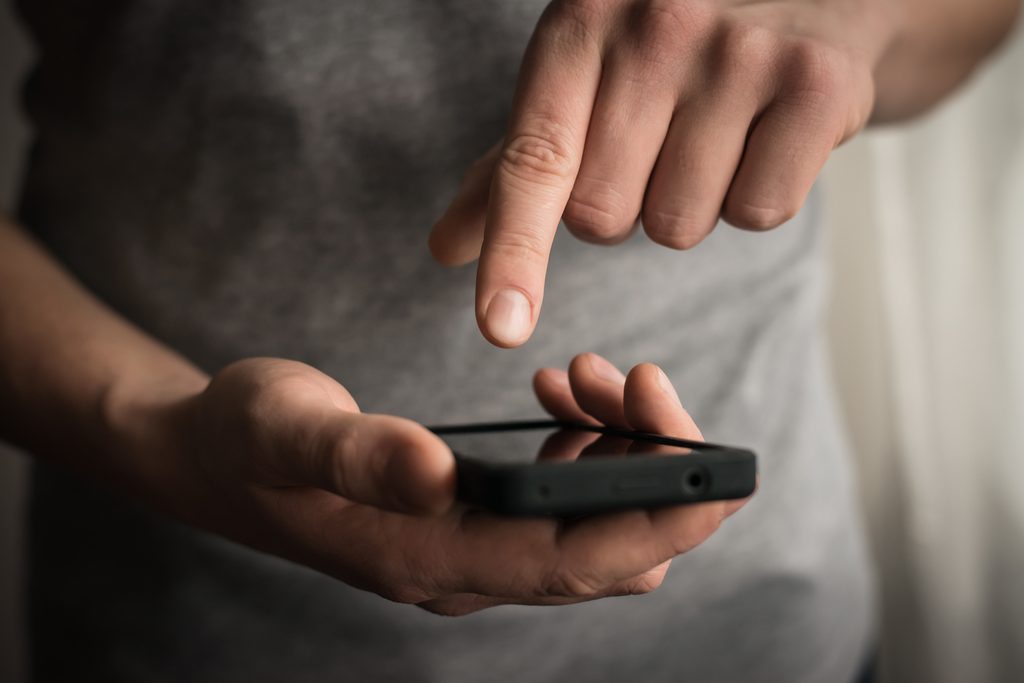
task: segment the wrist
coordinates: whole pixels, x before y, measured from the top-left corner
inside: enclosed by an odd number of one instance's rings
[[[103,390],[98,402],[99,419],[96,445],[107,465],[103,474],[107,481],[122,492],[164,512],[180,517],[185,513],[182,505],[189,497],[185,489],[194,477],[190,463],[189,426],[193,421],[189,418],[197,398],[208,385],[208,377],[184,362],[181,367],[150,373],[143,377],[124,378],[111,384]]]

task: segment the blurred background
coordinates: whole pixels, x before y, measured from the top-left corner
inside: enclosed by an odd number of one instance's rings
[[[952,683],[1019,680],[1024,665],[1024,448],[1024,220],[1024,39],[1019,28],[1014,38],[967,87],[925,118],[908,126],[870,131],[835,152],[824,178],[833,280],[829,327],[835,370],[849,434],[857,452],[861,491],[882,587],[882,680],[891,683]],[[21,581],[26,459],[0,445],[0,681],[23,682],[27,673],[23,642]],[[31,53],[5,2],[0,2],[0,206],[11,210],[26,137],[17,103],[18,90]]]
[[[885,681],[958,682],[1019,681],[1024,671],[1024,437],[1024,93],[1024,40],[1020,25],[1002,50],[965,88],[926,117],[906,127],[874,130],[837,150],[824,177],[833,281],[829,329],[835,369],[849,433],[857,452],[862,498],[882,583],[882,667]]]

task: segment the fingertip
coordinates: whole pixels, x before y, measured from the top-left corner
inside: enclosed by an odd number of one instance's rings
[[[623,384],[626,378],[613,364],[597,354],[588,352],[575,356],[570,363],[568,373],[572,395],[581,409],[603,424],[625,427],[627,422],[623,408]]]
[[[627,418],[635,429],[657,433],[671,434],[682,438],[699,439],[703,438],[692,418],[684,407],[670,380],[660,367],[651,363],[643,363],[632,368],[626,379],[624,394],[624,405]]]
[[[567,372],[556,368],[545,367],[537,370],[532,377],[532,386],[536,394],[551,389],[569,389],[569,381]]]
[[[569,378],[581,378],[592,377],[602,381],[620,385],[624,383],[626,378],[618,368],[605,358],[593,352],[585,352],[574,357],[570,363]]]
[[[569,362],[567,375],[570,379],[588,370],[586,365],[587,357],[591,352],[585,352],[575,355]]]
[[[432,227],[427,240],[427,245],[433,259],[440,264],[446,266],[454,265],[451,258],[442,235],[440,233],[442,229],[440,221]]]
[[[658,382],[658,374],[663,372],[660,367],[652,363],[644,362],[636,365],[631,368],[627,374],[627,382],[631,384],[642,383],[648,384]]]
[[[680,408],[682,407],[681,401],[671,381],[663,370],[658,366],[652,363],[642,363],[631,368],[626,378],[627,390],[632,393],[649,392],[657,392]]]
[[[579,406],[573,396],[568,375],[565,371],[553,368],[542,368],[535,373],[533,379],[533,389],[541,405],[549,414],[558,419],[579,422],[594,422]]]
[[[416,474],[424,484],[418,495],[413,497],[415,506],[421,514],[436,515],[442,514],[454,505],[456,496],[456,464],[451,448],[438,436],[428,431],[429,439],[433,442],[433,446],[423,459],[417,460]]]
[[[491,177],[495,154],[490,152],[471,166],[452,201],[433,227],[428,238],[428,245],[435,260],[446,266],[460,266],[478,259],[482,248]]]
[[[494,294],[484,306],[482,315],[478,321],[480,329],[487,340],[500,348],[511,348],[520,346],[528,340],[534,328],[533,306],[527,294],[521,290],[507,287]]]

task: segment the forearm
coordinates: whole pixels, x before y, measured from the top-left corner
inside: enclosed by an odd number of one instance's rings
[[[972,71],[1011,32],[1019,12],[1020,0],[871,0],[884,3],[895,24],[891,39],[875,70],[876,100],[871,122],[886,122],[909,118],[924,111],[939,101],[969,76]]]
[[[188,362],[126,322],[86,291],[25,233],[0,216],[0,439],[15,443],[48,460],[67,466],[121,487],[128,486],[144,495],[166,474],[167,463],[150,454],[123,447],[137,426],[132,423],[147,414],[147,409],[200,391],[206,384],[206,376]]]

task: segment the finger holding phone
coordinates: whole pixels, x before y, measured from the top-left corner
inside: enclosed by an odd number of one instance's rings
[[[163,418],[164,443],[176,444],[188,456],[177,460],[182,492],[172,511],[187,521],[260,549],[306,564],[357,587],[443,614],[462,614],[499,604],[564,604],[608,596],[648,592],[659,585],[672,558],[704,541],[743,501],[716,502],[609,513],[566,522],[550,518],[512,518],[483,513],[456,502],[455,461],[446,444],[424,427],[399,417],[362,414],[344,387],[307,365],[274,359],[253,359],[234,364],[217,374],[203,392],[180,403]],[[600,356],[585,354],[574,359],[567,372],[546,368],[535,375],[535,390],[542,405],[558,419],[593,422],[699,440],[700,434],[660,369],[652,365],[637,365],[626,378]]]
[[[447,614],[462,614],[501,604],[568,604],[606,597],[651,592],[661,584],[673,558],[696,547],[716,531],[723,521],[744,506],[748,498],[651,509],[637,509],[600,515],[566,523],[550,519],[524,520],[481,516],[476,518],[483,525],[516,529],[520,522],[538,526],[549,539],[541,546],[542,576],[547,575],[540,594],[521,593],[512,597],[477,592],[438,597],[420,604],[429,610]],[[574,358],[567,372],[548,368],[535,373],[534,390],[543,407],[557,419],[580,423],[597,423],[657,434],[671,434],[694,441],[703,440],[700,431],[684,408],[663,370],[652,364],[637,365],[625,376],[604,358],[590,352]],[[556,443],[546,443],[541,452],[549,458],[573,458],[596,442],[575,432],[555,433]],[[518,559],[539,549],[526,543],[510,547],[505,572],[513,572]],[[515,544],[514,534],[508,541]]]

